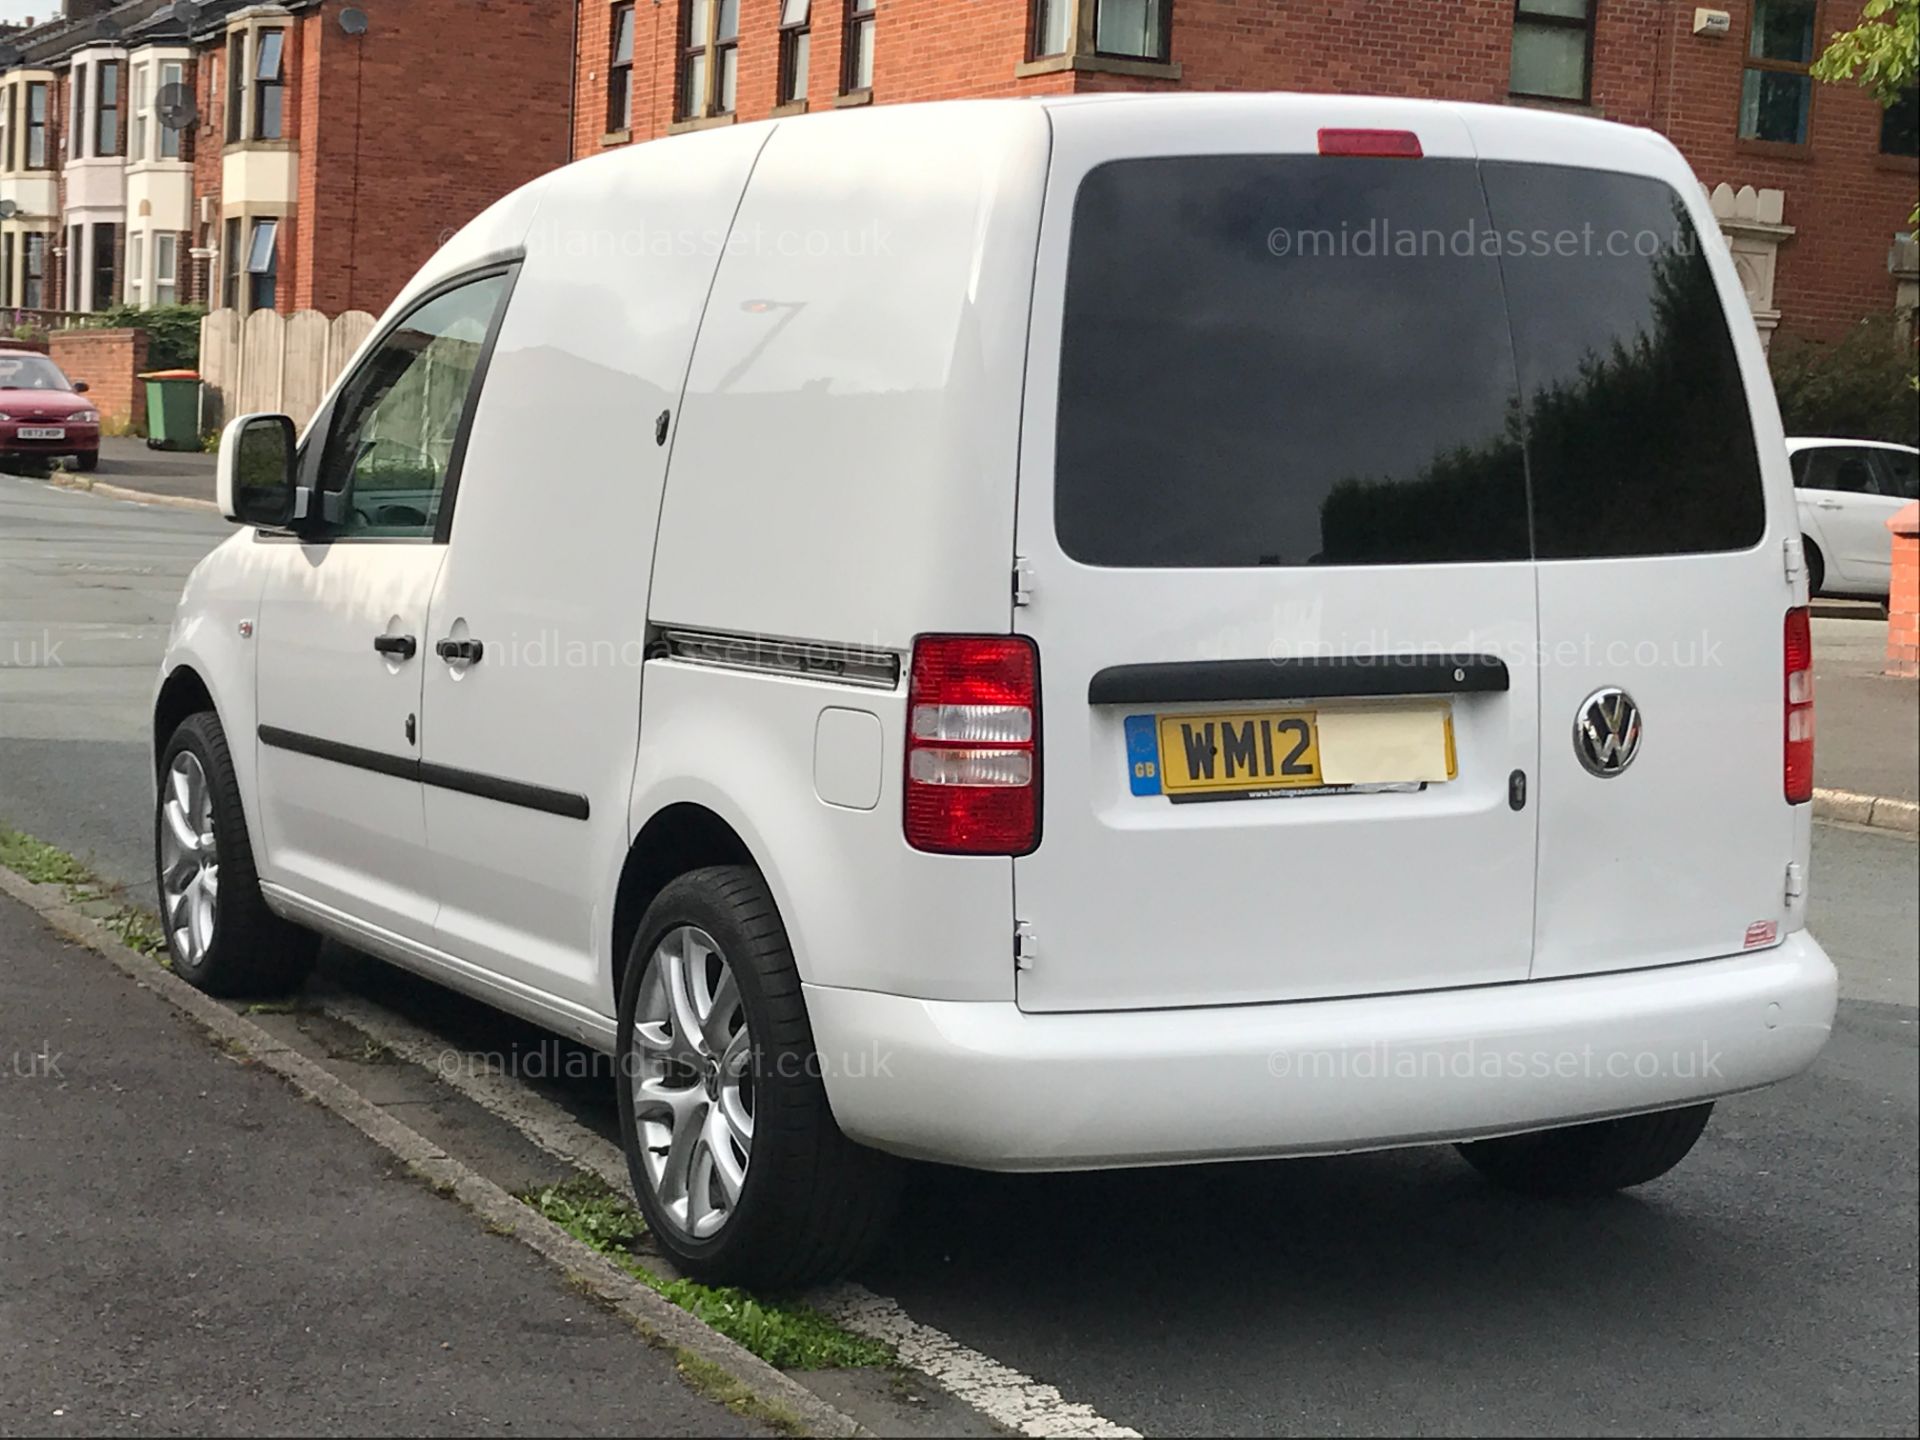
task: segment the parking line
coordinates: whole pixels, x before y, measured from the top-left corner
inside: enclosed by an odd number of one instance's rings
[[[806,1299],[850,1331],[893,1345],[903,1363],[1001,1426],[1031,1437],[1091,1436],[1109,1440],[1137,1440],[1138,1432],[1108,1420],[1089,1407],[1067,1400],[1056,1387],[1040,1382],[967,1346],[934,1327],[915,1322],[896,1302],[850,1282],[812,1291]],[[399,1058],[429,1071],[452,1089],[515,1128],[542,1151],[595,1175],[622,1195],[630,1192],[631,1182],[622,1150],[545,1098],[475,1054],[452,1047],[429,1032],[361,998],[329,990],[319,996],[323,1012],[371,1037]],[[665,1259],[649,1256],[648,1265],[672,1276]]]

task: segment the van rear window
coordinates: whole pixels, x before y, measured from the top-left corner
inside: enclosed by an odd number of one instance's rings
[[[1764,503],[1742,379],[1700,242],[1674,194],[1657,180],[1556,167],[1286,156],[1217,156],[1111,162],[1088,175],[1075,202],[1062,342],[1055,487],[1056,526],[1064,551],[1085,564],[1208,567],[1448,563],[1725,550],[1753,545],[1764,530]]]

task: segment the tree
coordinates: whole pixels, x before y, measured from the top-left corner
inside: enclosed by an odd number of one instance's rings
[[[1830,84],[1855,81],[1888,108],[1899,102],[1920,83],[1920,0],[1866,0],[1860,25],[1835,34],[1811,70],[1815,77]],[[1909,224],[1920,224],[1920,205],[1916,205]]]

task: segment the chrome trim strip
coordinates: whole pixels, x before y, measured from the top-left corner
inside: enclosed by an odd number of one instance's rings
[[[834,642],[668,627],[661,628],[653,656],[713,668],[889,690],[899,687],[903,664],[899,651]]]

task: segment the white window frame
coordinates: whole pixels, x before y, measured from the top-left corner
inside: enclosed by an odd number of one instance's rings
[[[159,306],[175,304],[178,300],[178,260],[179,252],[178,237],[170,232],[154,232],[154,241],[151,285],[152,291],[152,305]],[[164,268],[161,261],[163,243],[169,258]]]
[[[125,264],[126,268],[124,284],[129,302],[144,308],[146,302],[144,264],[144,244],[146,232],[129,229],[125,239]]]

